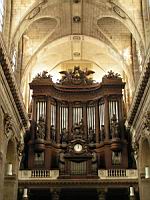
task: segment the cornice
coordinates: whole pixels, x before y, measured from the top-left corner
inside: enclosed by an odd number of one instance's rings
[[[134,98],[133,99],[129,114],[127,118],[127,124],[129,127],[132,126],[134,120],[137,113],[138,109],[140,105],[140,103],[144,94],[147,84],[149,80],[150,74],[150,62],[148,62],[146,66],[141,75],[138,85],[136,89]]]
[[[18,111],[22,121],[24,127],[26,128],[28,125],[28,119],[23,102],[19,92],[19,90],[16,83],[11,66],[10,60],[7,53],[4,43],[0,35],[0,63],[2,67],[4,74],[10,89],[12,95]]]
[[[69,180],[64,179],[54,180],[43,180],[37,179],[39,180],[22,180],[24,181],[19,180],[19,186],[24,186],[22,185],[37,187],[46,187],[44,186],[53,187],[72,187],[70,188],[77,187],[90,187],[99,188],[100,186],[104,186],[106,187],[111,185],[115,185],[119,186],[119,185],[123,186],[127,186],[131,184],[136,186],[137,184],[138,186],[138,179],[133,179],[135,180],[130,179],[126,180],[121,179],[111,180],[112,179],[106,180],[101,180],[93,179],[95,180],[85,179],[73,179]]]

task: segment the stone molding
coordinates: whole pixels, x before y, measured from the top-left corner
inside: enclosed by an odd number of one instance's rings
[[[140,78],[139,83],[136,90],[135,94],[136,94],[133,100],[133,102],[131,106],[129,114],[127,119],[128,125],[129,126],[131,126],[132,125],[138,110],[142,98],[148,82],[149,81],[150,73],[150,62],[148,62],[148,63],[144,70],[143,71],[143,72]]]
[[[20,116],[24,127],[27,127],[28,125],[28,118],[26,114],[25,108],[21,97],[19,91],[19,90],[16,84],[11,67],[11,64],[5,48],[4,43],[2,40],[1,36],[0,39],[0,63],[2,67],[4,74],[10,89],[12,95]]]

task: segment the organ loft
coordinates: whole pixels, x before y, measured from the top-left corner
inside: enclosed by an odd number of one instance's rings
[[[73,70],[61,71],[62,77],[57,83],[54,83],[51,76],[45,71],[37,75],[30,84],[30,88],[33,92],[31,106],[31,126],[25,138],[25,146],[23,159],[21,165],[22,169],[32,170],[32,176],[36,176],[37,171],[46,175],[51,171],[58,171],[57,181],[59,190],[59,198],[63,199],[63,195],[67,195],[66,190],[69,190],[69,185],[65,186],[64,181],[69,184],[74,184],[81,181],[80,185],[75,186],[75,191],[82,187],[91,189],[96,197],[100,199],[101,192],[98,191],[104,188],[104,199],[110,197],[112,188],[119,188],[119,183],[107,182],[103,183],[101,176],[102,172],[107,170],[109,176],[118,176],[116,175],[126,176],[126,169],[133,168],[134,162],[129,149],[130,141],[124,125],[125,113],[123,98],[123,92],[125,84],[119,74],[109,71],[102,79],[102,83],[97,83],[91,78],[94,71],[86,69],[82,70],[76,65]],[[118,195],[123,192],[127,200],[129,194],[128,190],[131,185],[137,188],[137,183],[131,180],[124,182],[124,187],[119,189]],[[31,187],[35,184],[26,186],[30,189],[31,196],[37,195]],[[20,188],[22,186],[20,181]],[[89,180],[91,185],[88,184]]]

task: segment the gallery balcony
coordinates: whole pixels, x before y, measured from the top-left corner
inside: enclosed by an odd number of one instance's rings
[[[98,175],[99,179],[107,179],[105,180],[112,179],[138,179],[138,171],[135,169],[112,169],[106,170],[100,169],[102,170],[98,170]],[[20,170],[18,176],[19,180],[40,179],[47,179],[56,180],[59,176],[59,170]]]

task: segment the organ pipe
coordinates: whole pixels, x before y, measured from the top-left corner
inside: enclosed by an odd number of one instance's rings
[[[55,129],[56,127],[56,105],[51,104],[51,127],[53,125]]]
[[[73,126],[75,124],[79,124],[79,123],[83,117],[83,111],[82,107],[73,107]]]
[[[92,129],[95,133],[95,113],[96,115],[95,110],[95,106],[91,106],[87,107],[87,119],[88,133],[89,135],[89,129]]]
[[[113,116],[114,113],[116,116],[117,122],[119,119],[119,108],[118,101],[114,100],[110,100],[109,103],[109,116],[110,122]]]
[[[46,119],[46,101],[38,101],[36,107],[36,121],[38,124],[40,116],[43,116],[44,119]]]
[[[64,129],[64,127],[67,131],[68,129],[68,107],[62,107],[61,105],[60,110],[60,130]]]
[[[99,120],[100,131],[103,124],[104,126],[104,116],[105,104],[103,103],[99,103],[99,118],[100,122]]]

